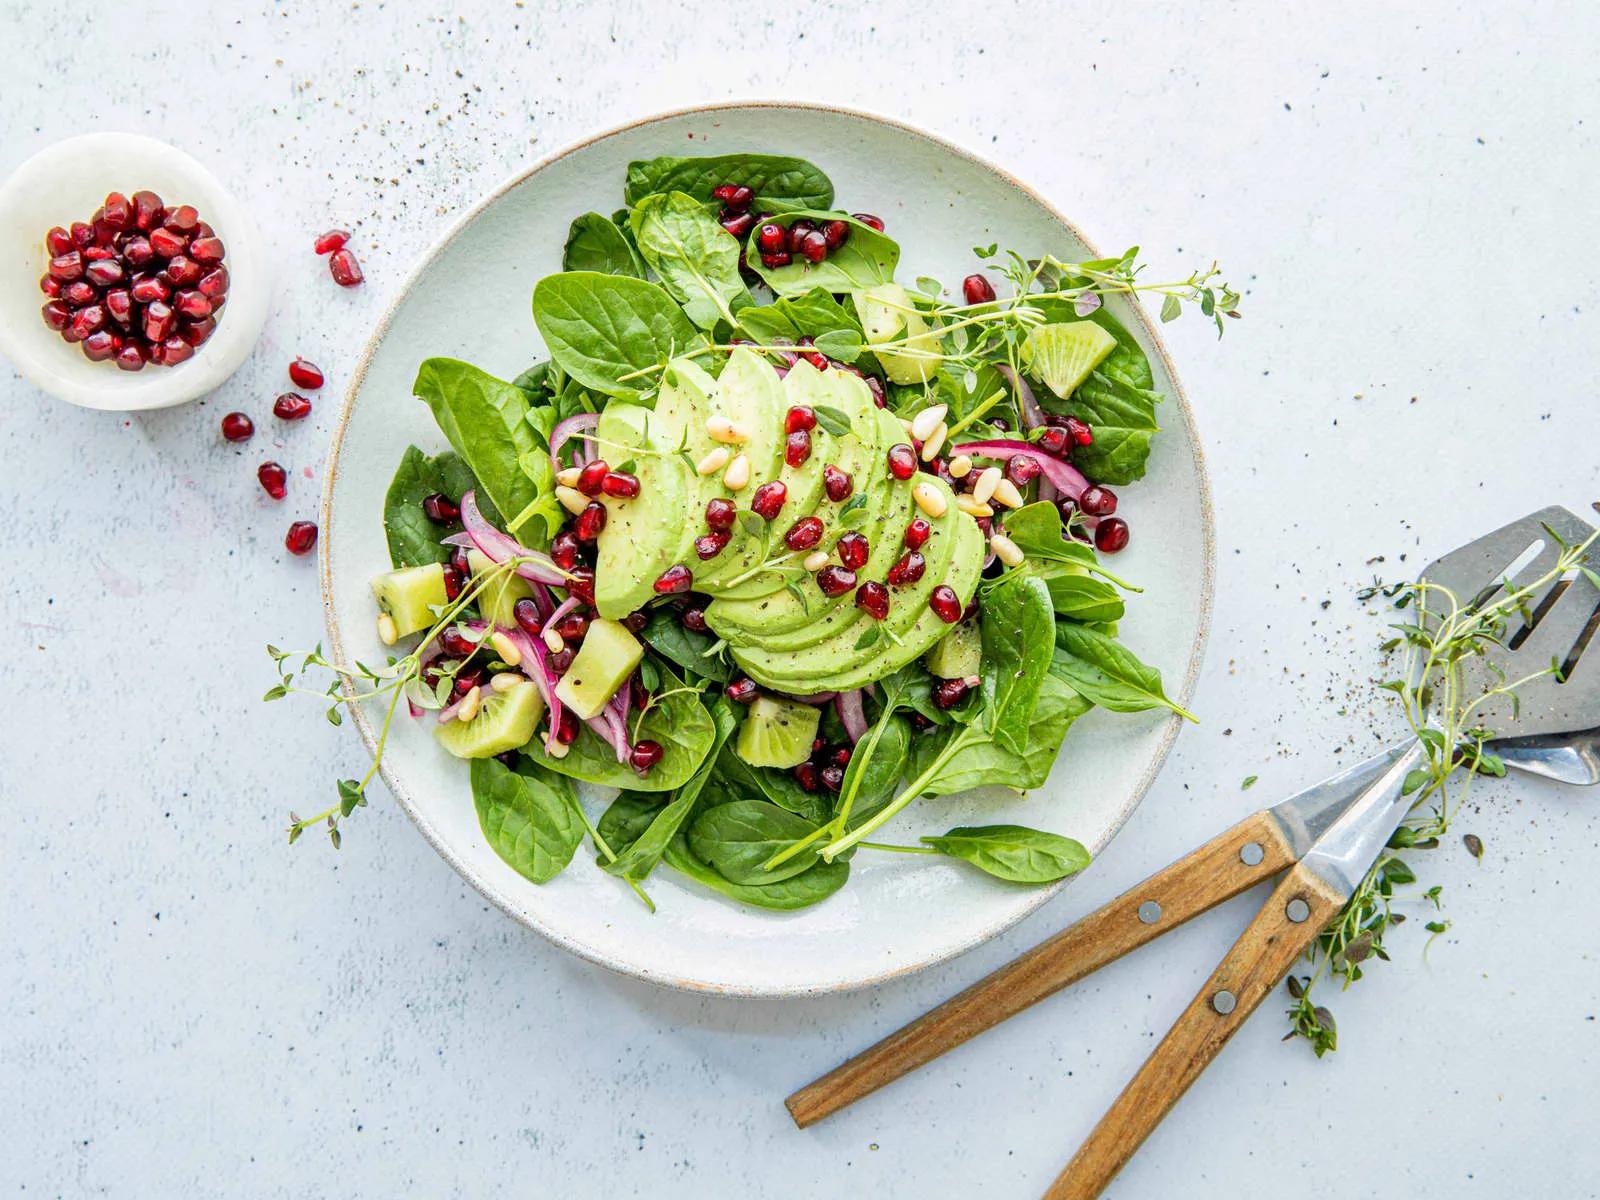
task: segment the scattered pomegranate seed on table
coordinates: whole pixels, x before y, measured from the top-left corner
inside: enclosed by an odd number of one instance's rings
[[[1077,501],[1078,508],[1087,516],[1100,517],[1107,517],[1115,513],[1119,501],[1112,490],[1100,485],[1091,485],[1080,494]]]
[[[310,414],[312,407],[310,399],[296,393],[288,392],[278,396],[274,403],[273,413],[282,420],[291,421],[301,420]]]
[[[245,414],[241,412],[230,412],[221,419],[221,431],[224,438],[231,442],[239,442],[249,439],[254,433],[253,421]]]
[[[289,363],[288,372],[291,381],[298,387],[310,390],[320,389],[324,383],[324,374],[318,366],[302,358],[297,357]]]
[[[364,279],[359,263],[353,252],[347,249],[338,249],[329,256],[329,268],[334,281],[343,287],[354,287],[360,285]]]
[[[350,236],[348,231],[340,229],[332,229],[319,236],[314,243],[315,254],[326,255],[343,248],[348,241]]]
[[[257,476],[261,486],[272,499],[281,500],[286,496],[287,486],[287,472],[281,465],[273,461],[266,461],[258,467]]]
[[[285,538],[285,546],[291,554],[302,556],[310,552],[317,540],[318,530],[315,523],[307,521],[296,521],[290,525]]]

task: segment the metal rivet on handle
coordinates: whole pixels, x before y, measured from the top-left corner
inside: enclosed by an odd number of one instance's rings
[[[1156,900],[1146,900],[1139,905],[1137,912],[1138,919],[1145,924],[1150,925],[1159,921],[1163,913],[1161,905]]]
[[[1245,844],[1240,848],[1239,857],[1246,866],[1255,866],[1260,864],[1264,857],[1264,848],[1258,843],[1253,841]]]
[[[1295,898],[1287,904],[1285,912],[1288,919],[1294,923],[1302,923],[1307,920],[1310,914],[1310,908],[1306,901],[1300,898]]]
[[[1212,998],[1212,1006],[1219,1015],[1227,1015],[1234,1011],[1236,1004],[1236,999],[1233,993],[1224,989],[1216,992]]]

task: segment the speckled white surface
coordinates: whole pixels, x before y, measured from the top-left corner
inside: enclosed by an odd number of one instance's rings
[[[1373,745],[1389,729],[1366,688],[1379,623],[1351,593],[1534,505],[1600,496],[1593,427],[1600,265],[1592,246],[1598,26],[1591,6],[1340,5],[972,5],[965,18],[929,24],[929,5],[801,3],[770,17],[717,5],[526,5],[467,0],[432,19],[410,4],[233,7],[193,35],[194,6],[0,3],[9,45],[0,171],[85,125],[154,125],[250,198],[284,266],[277,305],[254,359],[208,404],[131,418],[71,409],[0,373],[0,502],[10,574],[0,593],[11,716],[0,734],[0,1191],[8,1195],[479,1196],[1036,1195],[1204,977],[1258,895],[1239,900],[821,1127],[797,1134],[779,1103],[787,1091],[1230,822]],[[803,1003],[703,999],[624,980],[567,956],[491,909],[383,802],[351,822],[344,850],[281,844],[282,817],[361,765],[355,740],[304,709],[259,704],[268,676],[262,643],[314,641],[320,628],[313,567],[281,551],[286,522],[312,513],[340,375],[416,251],[507,170],[596,128],[695,100],[764,95],[842,101],[911,118],[1018,171],[1108,246],[1137,240],[1163,270],[1216,254],[1248,288],[1245,319],[1220,346],[1199,322],[1168,327],[1214,469],[1220,540],[1219,604],[1198,711],[1153,793],[1082,884],[1007,936],[944,967],[865,993]],[[1425,865],[1456,924],[1423,958],[1415,924],[1392,940],[1393,962],[1333,1001],[1345,1047],[1319,1064],[1263,1009],[1112,1188],[1115,1196],[1583,1197],[1597,1194],[1600,1087],[1600,797],[1517,783],[1480,791],[1460,822],[1488,847],[1475,865],[1454,838]],[[283,430],[266,413],[293,353],[319,360],[333,379],[312,421]],[[369,285],[343,293],[306,249],[308,235],[336,222],[354,227]],[[216,418],[236,406],[257,414],[261,433],[241,451],[219,442]],[[262,498],[252,468],[270,453],[294,472],[289,501]]]

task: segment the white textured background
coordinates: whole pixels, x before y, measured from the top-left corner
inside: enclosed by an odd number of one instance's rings
[[[6,1],[0,169],[83,127],[144,128],[202,157],[250,201],[283,262],[277,306],[256,356],[207,404],[134,419],[67,409],[0,372],[0,625],[8,715],[0,730],[0,1191],[7,1195],[212,1196],[1031,1196],[1042,1189],[1210,968],[1259,895],[1239,900],[823,1126],[797,1134],[779,1104],[787,1091],[1240,816],[1375,744],[1387,725],[1367,690],[1378,623],[1352,593],[1533,506],[1600,497],[1596,447],[1600,27],[1591,4],[788,4],[519,4],[459,0],[445,17],[411,4],[111,5]],[[1043,189],[1107,248],[1137,241],[1164,272],[1216,255],[1247,290],[1246,314],[1220,346],[1199,321],[1169,328],[1211,458],[1220,527],[1219,608],[1197,710],[1159,784],[1089,877],[1020,929],[945,967],[862,994],[808,1002],[728,1002],[660,991],[576,962],[487,907],[382,800],[351,822],[341,855],[313,837],[290,851],[280,833],[287,807],[312,808],[361,763],[354,740],[309,710],[257,702],[270,680],[262,643],[307,644],[320,636],[313,563],[282,552],[287,521],[314,513],[324,443],[347,367],[407,266],[457,212],[512,169],[596,129],[671,105],[748,95],[838,101],[909,118],[984,153]],[[1475,865],[1454,838],[1423,865],[1456,925],[1422,957],[1418,923],[1396,932],[1389,964],[1333,1004],[1345,1045],[1319,1064],[1265,1006],[1126,1171],[1114,1196],[1577,1197],[1600,1195],[1599,798],[1524,784],[1482,791],[1461,820],[1488,848]],[[286,430],[266,413],[296,352],[330,371],[313,420]],[[333,288],[308,239],[333,223],[353,227],[369,285],[355,293]],[[269,450],[294,472],[289,501],[267,502],[252,475]],[[220,442],[216,419],[235,406],[256,414],[260,433],[241,450]]]

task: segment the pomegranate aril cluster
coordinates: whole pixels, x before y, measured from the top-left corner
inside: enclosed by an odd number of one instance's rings
[[[192,205],[167,206],[155,192],[140,190],[129,196],[114,191],[88,220],[51,228],[44,237],[50,264],[39,285],[47,299],[41,310],[43,321],[92,361],[113,360],[120,369],[137,372],[149,362],[173,367],[187,360],[214,333],[218,313],[225,304],[230,283],[223,242]]]

